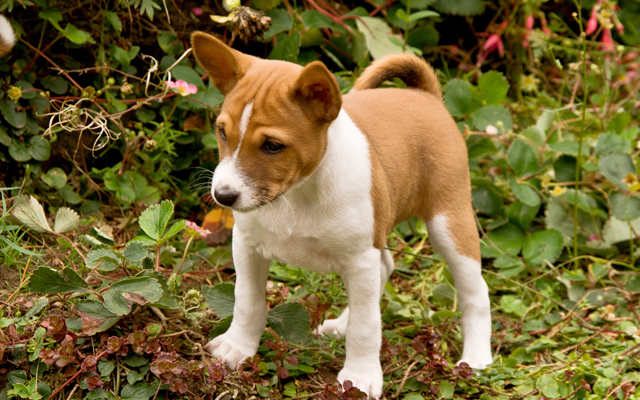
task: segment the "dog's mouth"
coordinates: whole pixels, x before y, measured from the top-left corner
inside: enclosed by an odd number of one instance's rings
[[[284,195],[283,193],[269,187],[262,187],[253,194],[239,193],[237,194],[237,198],[231,203],[222,199],[218,199],[215,195],[212,196],[216,204],[224,208],[230,209],[236,212],[249,212],[260,208],[277,200]],[[247,201],[247,196],[250,199]]]

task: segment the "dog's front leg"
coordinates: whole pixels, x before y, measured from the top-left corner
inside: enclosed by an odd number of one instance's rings
[[[213,356],[226,362],[230,368],[235,369],[240,365],[242,361],[256,354],[261,336],[264,331],[266,323],[267,311],[265,296],[266,285],[270,261],[266,259],[256,252],[255,248],[247,245],[238,229],[234,228],[232,248],[236,273],[235,299],[233,319],[228,331],[209,342],[205,347]]]
[[[347,380],[351,381],[355,387],[367,393],[370,398],[378,399],[381,395],[383,383],[383,376],[379,358],[381,343],[381,319],[379,302],[380,296],[380,250],[372,248],[364,253],[354,256],[347,262],[341,275],[347,288],[349,312],[346,336],[346,358],[344,366],[338,375],[338,382],[343,383]]]

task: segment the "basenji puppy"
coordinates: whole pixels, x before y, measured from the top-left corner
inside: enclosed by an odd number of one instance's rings
[[[426,222],[431,245],[448,261],[458,293],[464,339],[462,360],[477,369],[492,363],[489,289],[482,277],[478,235],[472,207],[467,151],[464,139],[443,104],[438,81],[433,69],[419,57],[405,54],[388,56],[375,62],[364,71],[349,94],[342,96],[335,78],[321,61],[302,66],[283,61],[265,60],[240,53],[204,32],[192,34],[193,53],[225,100],[216,122],[220,161],[212,177],[211,194],[217,203],[234,211],[234,220],[232,249],[236,272],[234,318],[228,331],[207,344],[206,349],[233,368],[256,353],[267,318],[265,291],[271,259],[320,272],[336,272],[343,278],[348,294],[348,308],[336,319],[325,321],[316,331],[346,335],[346,361],[337,378],[341,383],[347,380],[374,399],[382,396],[383,375],[379,357],[381,341],[380,295],[395,266],[385,240],[396,224],[414,214]],[[397,77],[405,81],[409,89],[377,88],[382,82]]]

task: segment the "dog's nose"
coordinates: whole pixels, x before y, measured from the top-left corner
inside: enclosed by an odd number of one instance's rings
[[[217,188],[214,193],[215,200],[220,204],[224,206],[231,207],[238,197],[239,193],[232,191],[219,191]]]

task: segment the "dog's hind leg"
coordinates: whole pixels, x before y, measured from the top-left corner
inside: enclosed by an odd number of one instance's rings
[[[474,368],[482,369],[492,362],[491,341],[491,324],[490,303],[488,295],[488,287],[481,274],[481,267],[478,235],[471,207],[468,206],[457,210],[435,215],[427,221],[427,226],[430,242],[435,249],[444,256],[449,266],[454,279],[462,314],[461,321],[464,339],[463,353],[460,362],[465,362]],[[467,212],[463,211],[468,208]]]
[[[316,335],[331,334],[340,336],[344,336],[346,332],[346,329],[349,317],[349,307],[347,307],[338,318],[325,320],[316,330]],[[393,271],[394,267],[394,261],[388,249],[382,249],[381,254],[380,265],[381,279],[380,296],[384,291],[385,285]]]

